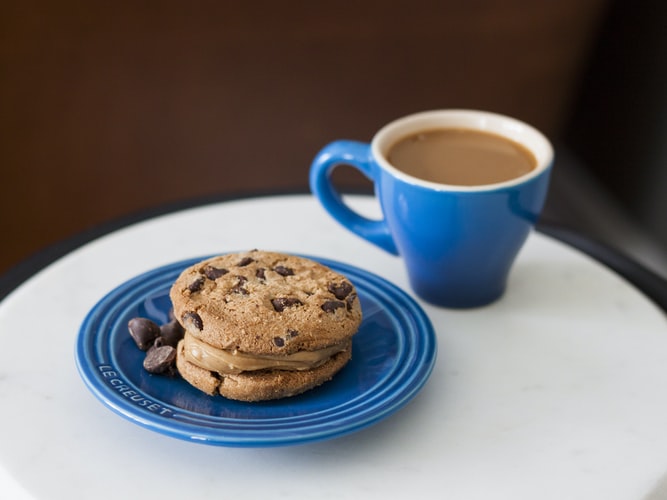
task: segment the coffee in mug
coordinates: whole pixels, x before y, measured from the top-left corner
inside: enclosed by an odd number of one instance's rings
[[[470,186],[492,184],[513,179],[528,173],[536,167],[537,161],[533,153],[521,144],[496,134],[466,128],[444,128],[419,131],[402,138],[389,147],[387,159],[393,166],[409,175],[431,182],[453,185]]]

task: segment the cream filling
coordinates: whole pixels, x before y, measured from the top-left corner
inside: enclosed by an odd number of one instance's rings
[[[334,355],[348,348],[351,342],[347,341],[322,349],[313,351],[299,351],[295,353],[286,355],[254,355],[235,350],[229,350],[219,349],[205,343],[186,332],[183,341],[183,352],[186,360],[195,365],[207,370],[224,374],[235,374],[245,371],[253,371],[265,369],[274,369],[300,371],[311,369],[322,365]]]

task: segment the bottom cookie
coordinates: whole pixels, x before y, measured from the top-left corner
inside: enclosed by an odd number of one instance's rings
[[[201,368],[187,361],[182,353],[183,346],[181,341],[178,347],[176,362],[177,369],[183,378],[196,388],[210,395],[219,394],[230,399],[251,402],[278,399],[297,395],[320,385],[328,381],[339,371],[344,367],[351,358],[351,349],[347,349],[336,354],[329,361],[314,369],[303,371],[265,370],[254,372],[244,372],[237,374],[220,375]]]

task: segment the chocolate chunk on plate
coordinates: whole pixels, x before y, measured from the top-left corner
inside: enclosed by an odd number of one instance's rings
[[[155,346],[149,349],[143,362],[143,366],[146,371],[156,374],[162,374],[170,372],[175,363],[176,355],[176,350],[174,347],[167,345]]]
[[[146,318],[132,318],[128,323],[128,328],[129,332],[139,349],[145,351],[152,346],[155,339],[160,336],[160,327],[154,322]]]

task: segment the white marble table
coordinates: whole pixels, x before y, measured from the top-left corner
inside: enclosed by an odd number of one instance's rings
[[[108,290],[142,272],[183,258],[255,247],[316,255],[354,264],[384,277],[405,290],[409,287],[400,261],[348,233],[329,218],[309,195],[248,199],[180,211],[128,226],[84,245],[35,274],[0,303],[0,499],[235,498],[306,498],[369,499],[437,497],[451,499],[579,499],[632,500],[661,498],[660,482],[667,469],[667,321],[664,314],[626,281],[582,253],[541,234],[532,233],[515,266],[505,298],[486,308],[464,311],[441,309],[421,303],[435,326],[440,350],[433,374],[421,393],[398,413],[368,429],[330,441],[290,447],[249,449],[214,447],[178,440],[139,427],[109,411],[90,394],[78,376],[74,361],[74,343],[83,317]],[[376,209],[371,198],[353,197],[354,204],[370,214]]]

